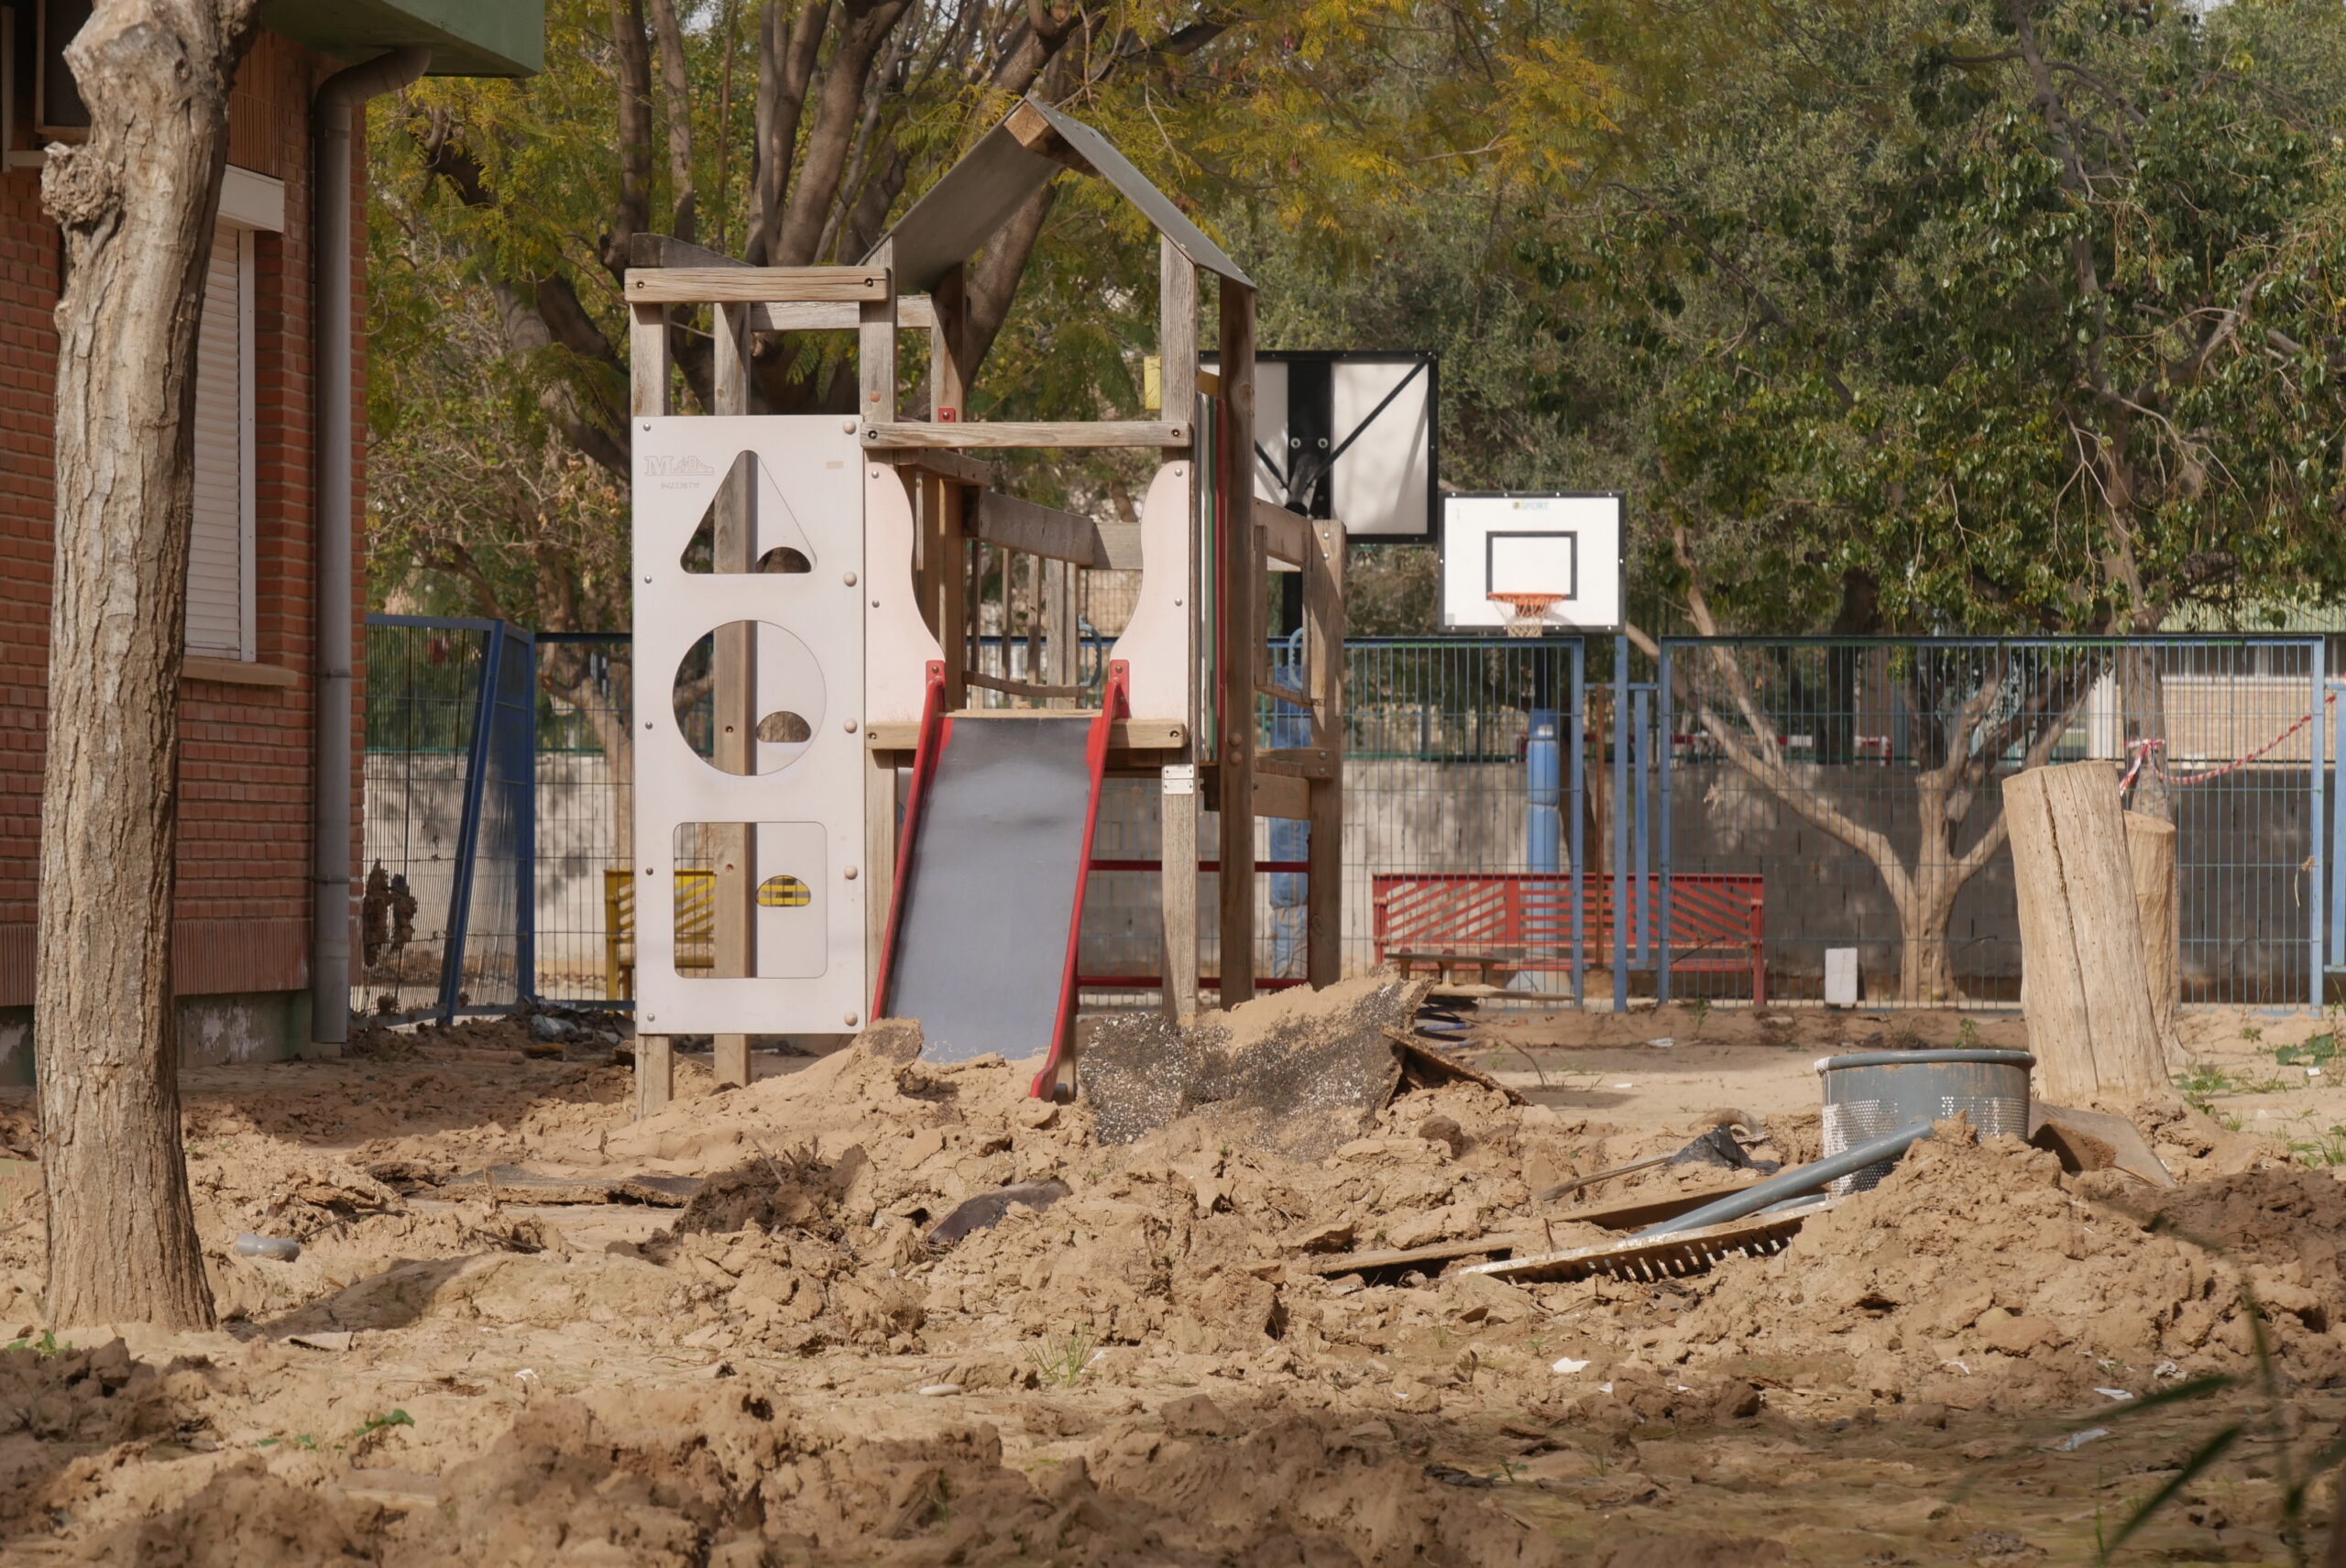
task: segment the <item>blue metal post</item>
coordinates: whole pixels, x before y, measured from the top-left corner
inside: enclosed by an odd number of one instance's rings
[[[1613,1010],[1617,1014],[1627,1012],[1628,993],[1629,895],[1628,867],[1629,853],[1628,792],[1628,642],[1626,636],[1616,636],[1613,689],[1613,789],[1611,796],[1614,839],[1612,886],[1612,970]]]
[[[2309,1004],[2317,1013],[2324,1006],[2327,967],[2323,961],[2326,929],[2324,905],[2326,838],[2322,830],[2325,820],[2325,757],[2329,754],[2326,663],[2323,642],[2318,639],[2309,644],[2310,675],[2310,718],[2309,772],[2311,793],[2309,817],[2310,868],[2308,879],[2309,917],[2311,922]]]
[[[520,766],[507,770],[520,796],[516,804],[516,1002],[524,1007],[537,1001],[535,965],[536,755],[537,680],[534,634],[526,630],[511,632],[519,644],[519,690],[502,693],[504,699],[520,710],[512,740]]]
[[[1558,709],[1536,708],[1529,711],[1526,751],[1527,804],[1526,815],[1527,868],[1532,873],[1555,873],[1561,870],[1561,766]]]
[[[455,861],[452,876],[448,926],[444,939],[439,1009],[442,1025],[451,1025],[458,1009],[485,790],[489,767],[504,629],[503,623],[492,623],[485,633],[479,692],[468,752]]]
[[[1575,1006],[1585,1005],[1584,859],[1585,641],[1575,641],[1572,652],[1570,769],[1571,850],[1571,930],[1573,948],[1573,996]]]
[[[2334,967],[2346,966],[2346,799],[2338,798],[2339,763],[2346,761],[2346,724],[2338,723],[2334,715],[2330,716],[2329,754],[2331,763],[2331,820],[2329,849],[2330,893],[2327,905],[2330,922],[2328,962]],[[2324,679],[2326,698],[2346,689],[2346,683]],[[2321,827],[2317,821],[2316,829],[2318,837]]]
[[[1270,974],[1279,977],[1300,977],[1305,970],[1308,876],[1291,872],[1274,872],[1267,878],[1273,953]],[[1295,703],[1274,702],[1268,719],[1269,745],[1275,748],[1300,748],[1311,744],[1310,710]],[[1304,820],[1271,817],[1268,829],[1269,857],[1275,861],[1306,861],[1309,856],[1310,824]],[[1299,700],[1303,687],[1302,633],[1299,629],[1288,639],[1272,642],[1272,682],[1280,687],[1297,691]]]
[[[1652,963],[1653,933],[1651,916],[1651,828],[1650,807],[1652,740],[1650,691],[1641,686],[1633,688],[1632,761],[1635,803],[1634,846],[1635,873],[1636,961],[1640,965]]]
[[[1658,839],[1659,914],[1656,945],[1656,991],[1658,1005],[1669,1003],[1672,993],[1670,959],[1672,908],[1672,768],[1674,742],[1671,692],[1671,650],[1666,644],[1660,651],[1657,682],[1659,769]]]

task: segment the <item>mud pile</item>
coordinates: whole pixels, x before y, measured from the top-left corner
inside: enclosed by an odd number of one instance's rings
[[[289,1476],[251,1453],[225,1462],[182,1503],[94,1541],[85,1561],[136,1561],[163,1568],[274,1568],[278,1563],[455,1563],[499,1568],[552,1562],[740,1565],[801,1560],[899,1564],[1153,1562],[1205,1564],[1548,1564],[1564,1554],[1478,1495],[1438,1485],[1412,1464],[1303,1416],[1271,1410],[1234,1422],[1200,1399],[1177,1435],[1130,1420],[1110,1423],[1064,1461],[1029,1475],[1005,1464],[998,1431],[979,1421],[917,1437],[868,1438],[839,1433],[795,1408],[779,1387],[745,1376],[701,1388],[600,1394],[536,1402],[478,1457],[409,1501],[387,1504],[361,1493],[367,1472]]]
[[[1784,1253],[1721,1265],[1678,1321],[1636,1332],[1636,1348],[1658,1365],[1707,1365],[1849,1387],[1870,1396],[1967,1409],[2035,1409],[2111,1387],[2138,1397],[2181,1375],[2243,1369],[2253,1354],[2246,1290],[2264,1303],[2275,1351],[2286,1376],[2318,1384],[2346,1376],[2336,1303],[2346,1299],[2338,1251],[2346,1235],[2346,1188],[2329,1176],[2297,1169],[2244,1173],[2158,1195],[2111,1172],[2066,1178],[2055,1157],[2005,1137],[1979,1143],[1952,1123],[1912,1151],[1881,1185],[1811,1221]]]

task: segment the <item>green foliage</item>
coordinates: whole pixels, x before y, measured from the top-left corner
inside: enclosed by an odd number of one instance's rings
[[[2337,1033],[2324,1033],[2313,1036],[2300,1045],[2277,1047],[2273,1053],[2276,1064],[2283,1066],[2310,1066],[2327,1069],[2341,1055]]]
[[[11,1351],[27,1350],[43,1358],[71,1352],[75,1348],[71,1343],[58,1340],[52,1330],[44,1329],[37,1338],[19,1338],[9,1343],[5,1348]]]
[[[1081,1379],[1091,1359],[1098,1342],[1091,1326],[1085,1323],[1060,1336],[1047,1336],[1029,1350],[1030,1360],[1041,1378],[1062,1387],[1072,1387]]]
[[[2087,0],[1993,5],[1919,0],[1869,6],[1803,0],[1759,32],[1738,70],[1711,84],[1705,130],[1553,222],[1524,253],[1550,291],[1547,327],[1567,356],[1540,387],[1543,403],[1602,435],[1616,475],[1640,497],[1646,579],[1681,588],[1698,571],[1720,627],[1739,630],[2111,630],[2152,625],[2186,602],[2233,607],[2255,593],[2335,594],[2346,586],[2338,439],[2346,413],[2330,360],[2341,322],[2334,280],[2346,258],[2337,119],[2341,16],[2315,5],[2110,7]]]

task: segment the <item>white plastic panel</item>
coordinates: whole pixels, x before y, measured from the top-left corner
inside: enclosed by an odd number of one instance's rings
[[[1494,630],[1507,624],[1507,611],[1486,597],[1493,591],[1551,593],[1561,596],[1543,619],[1550,627],[1583,631],[1617,630],[1622,620],[1623,498],[1616,494],[1453,495],[1442,498],[1441,622],[1444,630]]]
[[[864,469],[856,422],[835,416],[635,418],[633,525],[635,810],[638,1022],[646,1034],[834,1033],[861,1025],[870,1002],[865,945],[864,805]],[[693,750],[675,721],[674,689],[678,669],[698,639],[735,620],[765,623],[787,635],[761,635],[757,659],[761,685],[807,685],[809,660],[822,693],[809,737],[784,767],[758,775],[722,773]],[[689,823],[756,823],[756,875],[805,878],[811,893],[806,905],[757,908],[757,978],[684,977],[676,968],[673,883],[677,827]],[[756,539],[750,558],[803,535],[817,565],[812,573],[691,575],[680,565],[685,548],[726,473],[745,451],[784,499],[794,538]]]
[[[863,469],[866,558],[869,567],[866,637],[868,719],[872,723],[918,721],[924,713],[927,663],[946,656],[921,615],[915,580],[915,521],[902,475],[893,466],[866,462]]]
[[[1195,617],[1188,605],[1193,579],[1190,548],[1192,531],[1190,465],[1185,461],[1161,465],[1147,489],[1140,513],[1142,579],[1135,608],[1108,657],[1126,662],[1130,666],[1129,706],[1132,718],[1189,723]]]

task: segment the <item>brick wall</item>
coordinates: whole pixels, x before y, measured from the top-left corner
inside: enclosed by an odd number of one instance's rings
[[[314,593],[312,160],[308,109],[316,87],[338,63],[264,32],[242,70],[232,104],[229,162],[286,181],[286,231],[256,236],[257,673],[280,674],[279,685],[192,677],[183,684],[176,981],[181,995],[287,990],[306,986],[315,664],[312,630]],[[0,1007],[31,1002],[51,549],[51,385],[60,253],[57,232],[40,210],[38,170],[12,168],[0,176]],[[363,351],[363,234],[352,234],[355,334]],[[364,607],[364,553],[354,548],[353,607]],[[357,149],[353,177],[364,190],[364,148]],[[25,148],[29,129],[20,123],[8,139]]]

